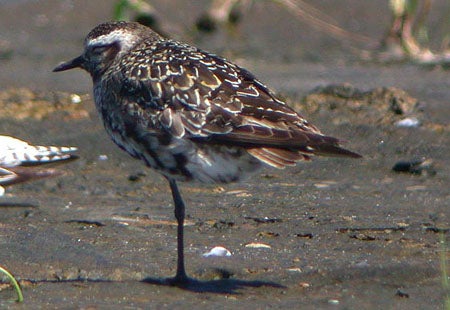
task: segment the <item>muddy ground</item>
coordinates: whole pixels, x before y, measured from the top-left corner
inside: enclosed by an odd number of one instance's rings
[[[204,282],[186,289],[150,284],[144,281],[172,276],[175,271],[176,231],[168,186],[163,178],[126,155],[112,144],[101,126],[90,98],[91,84],[89,77],[81,72],[51,73],[52,68],[61,61],[77,56],[81,51],[83,38],[93,26],[110,18],[112,1],[0,1],[0,69],[0,133],[15,136],[33,143],[78,146],[80,159],[58,167],[65,172],[65,176],[9,187],[0,202],[0,265],[8,269],[22,282],[25,300],[22,305],[13,304],[14,292],[2,285],[0,307],[62,309],[208,308],[399,309],[441,309],[445,298],[440,264],[444,248],[439,242],[441,235],[448,236],[450,189],[450,86],[449,71],[441,67],[424,67],[406,63],[361,62],[358,51],[374,45],[348,42],[311,29],[275,4],[259,1],[235,31],[203,36],[193,35],[189,28],[205,1],[155,1],[163,27],[167,33],[224,55],[249,69],[276,90],[324,132],[347,140],[346,147],[365,155],[359,160],[324,158],[286,170],[265,169],[244,183],[223,186],[192,184],[182,184],[182,191],[187,203],[186,246],[187,272]],[[365,35],[375,42],[382,36],[389,18],[384,1],[349,1],[314,1],[322,11],[331,14],[345,28]],[[394,92],[393,96],[370,101],[360,97],[335,100],[327,95],[301,100],[315,87],[347,82],[363,92],[382,87],[395,87],[408,93]],[[392,168],[397,161],[432,160],[419,174],[393,172]],[[224,246],[232,252],[230,257],[206,258],[201,255],[215,246]],[[408,117],[416,117],[422,125],[410,128],[396,127],[396,122]],[[393,99],[412,108],[401,115],[390,107]],[[446,2],[437,0],[434,23],[439,26],[439,11]],[[70,94],[80,95],[81,103],[71,103]],[[262,243],[269,247],[251,248],[250,243]]]

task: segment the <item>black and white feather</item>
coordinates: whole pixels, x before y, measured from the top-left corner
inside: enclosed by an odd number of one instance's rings
[[[36,178],[41,178],[59,174],[53,169],[40,170],[38,169],[27,169],[23,167],[34,166],[74,159],[77,157],[73,154],[78,148],[74,147],[40,146],[29,145],[31,144],[10,136],[0,135],[0,196],[5,192],[1,186],[6,186],[12,184],[23,182],[29,179]]]

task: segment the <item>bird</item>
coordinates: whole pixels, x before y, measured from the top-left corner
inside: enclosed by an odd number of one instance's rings
[[[35,146],[17,138],[5,135],[0,135],[0,196],[4,195],[5,191],[4,186],[15,184],[27,181],[31,179],[36,179],[54,176],[61,174],[58,170],[52,169],[32,169],[26,167],[34,166],[76,159],[78,157],[73,153],[78,149],[75,147],[41,146]]]
[[[185,204],[178,187],[178,182],[227,183],[239,181],[264,166],[279,168],[294,166],[298,161],[308,160],[315,155],[339,156],[357,158],[362,156],[341,147],[337,138],[325,135],[316,127],[278,98],[274,92],[247,70],[217,55],[188,44],[164,37],[145,26],[134,22],[114,21],[100,24],[91,30],[84,40],[84,50],[80,56],[59,65],[52,70],[58,72],[80,67],[91,75],[93,86],[94,102],[107,133],[118,146],[132,156],[163,175],[169,183],[173,200],[175,217],[177,221],[177,264],[175,277],[164,279],[171,285],[182,286],[194,281],[186,273],[184,258],[184,232]]]

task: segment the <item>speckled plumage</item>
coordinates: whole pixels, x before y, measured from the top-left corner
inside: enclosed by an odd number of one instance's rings
[[[295,165],[298,161],[307,160],[315,154],[355,157],[360,155],[341,148],[338,139],[324,135],[314,126],[276,97],[274,93],[248,71],[218,56],[186,44],[163,38],[148,28],[135,23],[113,22],[99,25],[90,32],[85,41],[85,49],[82,55],[57,67],[55,72],[80,67],[89,72],[93,78],[95,103],[107,131],[115,143],[134,157],[142,160],[168,178],[174,194],[175,181],[227,182],[236,181],[265,164],[278,168]]]

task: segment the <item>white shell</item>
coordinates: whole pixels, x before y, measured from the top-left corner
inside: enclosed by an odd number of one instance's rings
[[[220,257],[228,257],[232,255],[230,251],[229,250],[225,248],[220,246],[217,246],[213,248],[208,252],[203,254],[202,256],[205,257],[209,257],[213,256]]]

